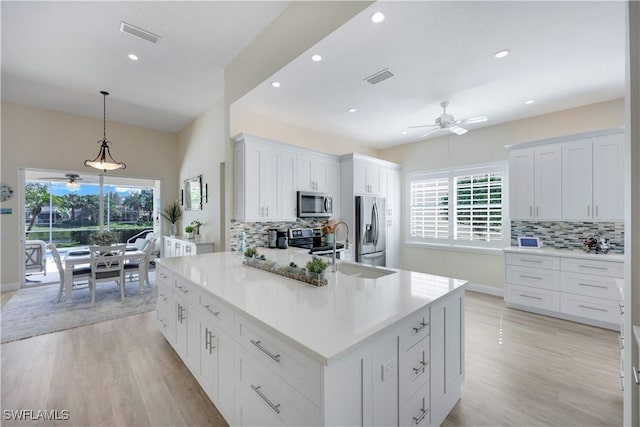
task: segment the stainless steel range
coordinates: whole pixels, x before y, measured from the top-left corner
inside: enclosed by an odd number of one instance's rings
[[[321,228],[290,228],[288,231],[288,238],[289,246],[309,249],[309,254],[320,255],[331,255],[333,251],[333,245],[323,245],[322,238],[323,234]],[[336,243],[336,249],[344,249],[344,244]],[[339,258],[340,252],[337,252],[336,257]]]

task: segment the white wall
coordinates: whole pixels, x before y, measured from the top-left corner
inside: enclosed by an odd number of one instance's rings
[[[208,191],[208,203],[203,203],[203,210],[189,211],[184,211],[179,234],[183,234],[185,226],[190,224],[195,219],[199,219],[205,226],[200,230],[204,240],[214,242],[214,251],[224,250],[224,231],[220,228],[225,224],[221,214],[224,198],[220,192],[220,163],[225,161],[226,140],[225,138],[224,101],[221,97],[216,103],[179,133],[178,138],[178,160],[180,165],[179,180],[182,189],[184,179],[202,175],[203,185],[207,183]]]
[[[428,170],[506,160],[507,156],[505,145],[608,128],[623,127],[625,115],[624,98],[610,101],[473,130],[462,136],[452,135],[390,148],[379,151],[379,157],[403,165],[403,206],[407,206],[404,184],[407,172]],[[402,268],[465,279],[478,284],[499,288],[503,287],[504,278],[503,257],[501,253],[493,254],[447,251],[403,245],[401,251]],[[403,215],[403,241],[406,234],[406,221]]]
[[[19,168],[45,169],[69,172],[97,171],[85,167],[83,161],[96,157],[99,147],[97,141],[102,138],[103,130],[102,120],[31,107],[3,101],[1,115],[1,181],[14,188],[14,198],[1,204],[3,208],[12,208],[14,213],[0,216],[1,227],[0,241],[1,285],[3,289],[14,288],[19,284],[19,239],[21,235],[20,224],[20,199],[24,196],[19,184]],[[112,153],[116,160],[126,162],[126,170],[109,172],[109,176],[123,176],[161,180],[163,184],[161,197],[166,200],[170,194],[172,199],[177,192],[178,171],[177,154],[177,135],[169,133],[116,123],[107,122],[107,138],[113,142]]]

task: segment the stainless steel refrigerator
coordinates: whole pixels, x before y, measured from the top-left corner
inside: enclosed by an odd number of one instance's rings
[[[385,210],[385,202],[384,198],[369,196],[355,196],[356,216],[355,220],[356,224],[355,234],[356,246],[356,261],[361,263],[378,266],[386,266],[386,257],[385,252],[386,248],[385,239],[385,220],[384,216]]]

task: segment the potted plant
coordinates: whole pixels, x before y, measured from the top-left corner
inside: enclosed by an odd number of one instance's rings
[[[191,225],[189,225],[185,227],[185,231],[187,239],[193,239],[193,235],[194,229]]]
[[[192,221],[190,225],[192,228],[193,233],[196,240],[200,240],[200,229],[204,224],[198,219],[196,219]]]
[[[321,282],[324,278],[324,272],[328,265],[329,264],[317,256],[313,256],[311,260],[307,262],[306,267],[308,274],[313,281]]]
[[[170,229],[169,233],[170,237],[175,237],[176,233],[176,222],[181,218],[182,214],[182,210],[178,201],[173,201],[166,206],[164,211],[159,214],[170,223]]]

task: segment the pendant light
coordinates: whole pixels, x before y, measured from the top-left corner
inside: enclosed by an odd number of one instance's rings
[[[100,92],[103,96],[103,124],[104,122],[103,130],[104,132],[103,139],[97,142],[101,145],[100,150],[96,158],[92,160],[85,160],[84,165],[87,167],[91,167],[102,170],[106,172],[109,170],[125,169],[127,165],[123,162],[116,162],[111,155],[109,145],[112,143],[106,139],[106,96],[110,94],[104,90]]]

